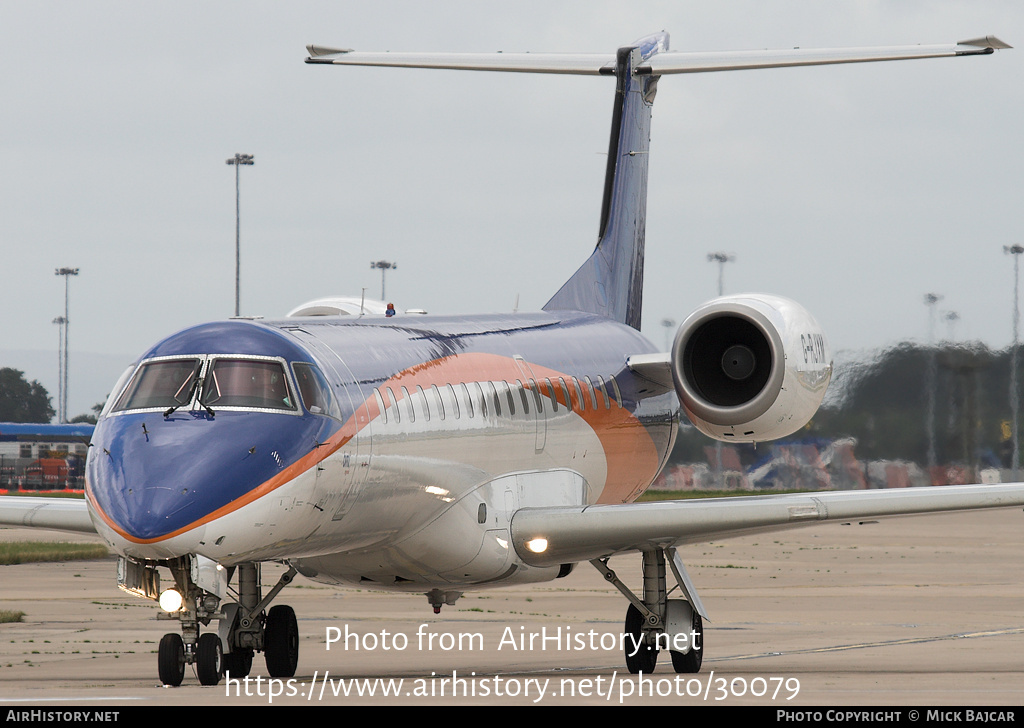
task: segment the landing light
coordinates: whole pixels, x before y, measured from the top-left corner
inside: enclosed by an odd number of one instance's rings
[[[436,486],[428,486],[424,489],[426,493],[437,496],[444,502],[449,503],[453,500],[450,496],[450,491],[446,489]]]
[[[546,551],[548,546],[548,540],[542,537],[538,537],[530,540],[525,543],[527,549],[534,553],[540,554]]]
[[[182,608],[183,600],[181,594],[174,589],[168,589],[160,594],[159,601],[160,607],[170,614],[178,611]]]

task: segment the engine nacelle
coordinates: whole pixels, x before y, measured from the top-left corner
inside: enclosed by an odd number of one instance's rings
[[[823,332],[812,316],[800,305],[786,298],[760,294],[747,294],[719,298],[704,304],[686,319],[678,330],[671,353],[672,373],[676,391],[692,423],[709,437],[728,442],[751,442],[772,440],[787,436],[804,426],[816,412],[823,398],[832,374],[831,354]]]

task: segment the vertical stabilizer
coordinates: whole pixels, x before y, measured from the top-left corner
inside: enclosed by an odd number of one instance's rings
[[[635,69],[657,53],[668,49],[669,37],[667,33],[657,33],[618,50],[615,71],[617,81],[598,243],[592,255],[546,304],[543,310],[575,310],[599,314],[639,329],[641,317],[647,187],[651,110],[659,77],[655,75],[636,75]]]

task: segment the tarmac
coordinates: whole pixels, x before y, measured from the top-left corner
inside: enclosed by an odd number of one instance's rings
[[[0,624],[0,708],[132,710],[142,706],[271,705],[755,705],[790,710],[805,706],[1004,706],[1024,706],[1024,512],[1014,509],[886,520],[864,525],[828,524],[686,547],[680,552],[709,614],[701,673],[677,676],[664,653],[653,675],[628,675],[618,643],[627,602],[590,564],[579,564],[569,577],[544,584],[471,592],[435,616],[424,596],[327,587],[299,578],[276,600],[296,609],[301,637],[299,671],[292,681],[269,681],[261,655],[257,655],[249,681],[229,679],[214,687],[200,686],[190,667],[181,688],[164,688],[157,679],[157,644],[164,633],[177,630],[177,623],[157,618],[158,606],[116,588],[116,559],[0,566],[0,610],[24,611],[23,622]],[[614,558],[610,566],[637,591],[641,561],[636,554]],[[0,528],[0,539],[65,540],[60,534]],[[272,585],[281,566],[265,566],[263,583]]]

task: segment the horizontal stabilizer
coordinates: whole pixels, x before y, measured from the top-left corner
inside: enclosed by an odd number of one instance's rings
[[[634,68],[635,75],[656,75],[884,61],[985,54],[1012,47],[993,36],[985,37],[943,45],[915,45],[847,48],[696,52],[660,52]],[[611,54],[544,53],[450,53],[362,52],[309,44],[307,63],[368,66],[594,75],[611,75],[615,73],[616,57]]]
[[[656,75],[721,71],[885,61],[985,54],[1010,46],[989,35],[985,38],[948,45],[922,45],[856,48],[766,50],[758,51],[706,52],[668,52],[652,57],[648,63],[637,68],[635,72]]]
[[[357,52],[349,50],[334,50],[321,46],[310,45],[306,47],[310,54],[307,63],[342,65],[467,70],[591,75],[614,74],[615,56],[611,54],[527,53],[424,53],[402,52]]]

